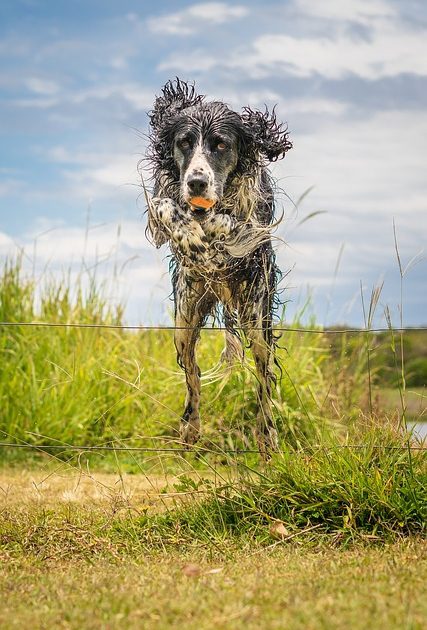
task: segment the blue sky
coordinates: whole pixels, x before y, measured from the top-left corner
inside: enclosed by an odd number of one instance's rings
[[[256,2],[149,2],[3,0],[0,7],[0,256],[7,256],[17,247],[25,247],[27,269],[35,269],[40,276],[47,265],[54,276],[69,268],[77,274],[83,255],[89,264],[99,263],[98,276],[108,279],[114,266],[119,272],[110,298],[124,297],[128,302],[127,317],[131,323],[164,320],[170,306],[166,248],[157,251],[145,241],[137,164],[145,149],[146,113],[164,82],[175,76],[195,81],[200,91],[239,108],[277,104],[278,117],[288,122],[295,148],[273,168],[283,192],[278,196],[286,215],[278,233],[277,251],[281,268],[290,271],[284,282],[289,318],[310,293],[318,322],[362,324],[361,282],[367,298],[373,285],[385,281],[376,323],[384,323],[383,309],[388,304],[397,325],[400,288],[393,233],[394,219],[403,263],[417,257],[404,279],[404,324],[427,324],[426,258],[427,232],[427,5],[421,1],[296,0]],[[313,187],[296,212],[293,204],[309,187]],[[305,215],[322,210],[315,218],[300,224]],[[88,238],[84,236],[88,212],[91,225]]]

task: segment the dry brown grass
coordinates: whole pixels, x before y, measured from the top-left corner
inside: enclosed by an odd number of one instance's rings
[[[62,464],[59,470],[44,471],[37,469],[33,470],[17,469],[0,469],[0,507],[22,506],[55,507],[66,504],[101,506],[109,505],[113,500],[122,500],[132,507],[144,504],[154,505],[158,502],[162,503],[165,495],[161,492],[168,486],[175,484],[178,480],[177,476],[151,475],[134,475],[113,473],[91,472],[76,468],[68,470]]]

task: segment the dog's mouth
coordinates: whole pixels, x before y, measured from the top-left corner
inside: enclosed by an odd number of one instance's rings
[[[191,206],[191,209],[193,214],[196,218],[201,219],[207,215],[209,209],[207,209],[200,207]]]

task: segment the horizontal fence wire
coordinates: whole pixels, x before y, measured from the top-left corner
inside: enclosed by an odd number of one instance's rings
[[[178,453],[211,454],[220,455],[259,454],[259,449],[215,449],[198,446],[192,446],[191,448],[177,447],[140,447],[96,445],[42,445],[24,443],[0,442],[0,448],[19,448],[42,451],[51,450],[90,452],[112,452],[169,453]],[[427,451],[425,447],[421,445],[375,445],[367,443],[368,444],[349,444],[327,445],[314,444],[303,448],[296,448],[295,452],[306,452],[315,450],[362,449],[385,450],[394,450],[401,451],[414,450]],[[286,452],[278,450],[273,452],[276,454],[283,454]]]
[[[222,455],[259,453],[259,449],[212,449],[201,447],[186,448],[168,447],[144,447],[76,445],[55,445],[0,442],[0,448],[18,448],[42,451],[50,450],[98,452],[97,451],[153,453],[192,453]],[[79,323],[45,322],[41,321],[21,322],[0,321],[0,327],[39,327],[128,330],[158,331],[163,330],[169,331],[176,330],[191,330],[195,327],[178,327],[171,325],[142,325]],[[352,333],[356,334],[371,333],[421,331],[427,331],[427,326],[409,327],[357,328],[313,329],[297,327],[274,326],[274,330],[278,332],[287,332],[321,334],[339,334]],[[315,444],[303,449],[295,449],[299,451],[318,449],[328,450],[343,449],[361,449],[366,448],[392,450],[426,450],[424,446],[413,445],[409,444],[398,446],[362,444],[320,445]],[[205,327],[201,330],[214,331],[227,331],[226,327],[220,326]],[[242,330],[239,326],[234,330]]]
[[[139,325],[80,323],[44,322],[41,321],[21,322],[0,321],[0,327],[29,327],[76,328],[99,329],[138,330],[168,330],[188,330],[199,329],[199,327],[166,325]],[[427,326],[409,327],[399,327],[359,328],[313,329],[300,327],[282,326],[272,325],[275,332],[289,332],[319,334],[338,334],[353,333],[357,334],[370,333],[395,332],[423,331],[427,331]],[[225,331],[228,329],[223,326],[205,326],[200,329],[208,331]],[[244,330],[239,326],[234,326],[233,330]],[[262,329],[255,327],[251,327],[251,329]]]

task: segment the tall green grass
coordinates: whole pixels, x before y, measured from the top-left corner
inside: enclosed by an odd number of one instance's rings
[[[330,435],[321,446],[297,450],[286,447],[268,466],[261,470],[242,462],[233,477],[217,477],[216,483],[192,476],[182,477],[176,489],[189,495],[186,504],[157,517],[144,516],[139,523],[138,535],[158,544],[173,543],[178,531],[182,542],[188,544],[194,541],[219,545],[229,539],[246,544],[250,541],[276,545],[298,537],[300,541],[318,539],[321,533],[337,544],[353,541],[382,541],[403,536],[425,534],[427,521],[427,450],[420,450],[410,453],[399,435],[389,428],[372,427],[364,434],[364,442],[357,448],[350,444],[339,444]]]
[[[426,451],[411,451],[401,423],[388,423],[362,408],[363,396],[371,403],[373,375],[366,372],[365,341],[348,343],[345,334],[331,346],[330,339],[319,331],[315,334],[290,332],[283,334],[277,354],[283,370],[274,393],[275,415],[282,441],[282,451],[263,469],[249,456],[237,461],[223,453],[224,469],[215,469],[215,482],[199,471],[216,465],[203,450],[198,453],[199,459],[177,457],[181,470],[189,472],[176,489],[191,500],[161,516],[146,516],[117,523],[117,535],[135,535],[151,544],[165,545],[165,541],[224,541],[232,536],[269,542],[278,523],[280,541],[316,531],[332,536],[338,541],[363,536],[374,539],[425,531],[427,499]],[[117,328],[95,328],[22,326],[18,324],[0,329],[0,428],[2,439],[41,446],[56,444],[98,445],[106,443],[135,446],[156,443],[156,438],[175,441],[184,399],[184,378],[176,363],[171,330],[128,331]],[[19,260],[6,263],[0,278],[0,320],[4,322],[44,321],[61,324],[84,323],[118,326],[123,325],[123,308],[110,305],[96,279],[80,277],[72,286],[70,278],[38,286],[23,274]],[[222,334],[214,330],[203,332],[199,353],[203,376],[203,407],[204,435],[201,447],[216,446],[216,450],[254,447],[253,430],[256,411],[256,379],[250,357],[232,370],[217,364],[223,344]]]
[[[2,438],[41,445],[56,443],[93,445],[108,442],[137,444],[144,437],[176,437],[185,391],[183,375],[176,364],[172,330],[129,331],[121,329],[24,326],[17,325],[0,328],[0,429]],[[325,425],[344,426],[356,412],[355,402],[362,380],[351,376],[344,360],[329,361],[330,349],[323,335],[290,332],[281,337],[278,357],[283,369],[275,393],[275,416],[282,439],[295,445],[319,437]],[[33,278],[24,275],[20,259],[6,262],[0,276],[0,321],[9,322],[41,321],[62,324],[82,323],[119,326],[124,323],[122,305],[112,306],[106,298],[104,289],[93,276],[81,275],[72,283],[70,276],[36,285]],[[198,355],[203,374],[203,415],[205,444],[213,440],[221,448],[248,447],[252,445],[257,402],[254,366],[248,352],[243,365],[236,365],[232,370],[217,364],[224,342],[222,332],[207,329],[203,333]],[[352,379],[352,388],[344,398],[340,393],[347,376]]]

